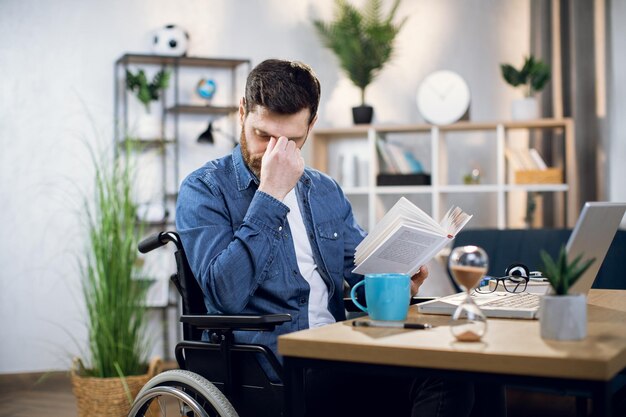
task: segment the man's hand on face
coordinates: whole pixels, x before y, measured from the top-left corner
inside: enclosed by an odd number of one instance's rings
[[[302,175],[304,170],[304,161],[299,149],[294,142],[289,140],[286,137],[282,136],[277,139],[273,137],[270,139],[262,160],[259,190],[268,194],[281,201],[295,186]]]

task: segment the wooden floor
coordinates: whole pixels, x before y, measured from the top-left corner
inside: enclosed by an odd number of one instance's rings
[[[71,390],[69,374],[65,373],[53,373],[43,377],[34,374],[12,375],[0,375],[0,417],[77,417],[76,402]],[[540,393],[533,393],[525,391],[509,390],[507,394],[508,410],[508,417],[521,417],[525,416],[542,417],[576,417],[575,402],[573,398]],[[614,416],[626,416],[626,393],[619,397]]]
[[[77,417],[76,402],[71,390],[69,374],[65,373],[53,373],[46,376],[30,374],[5,376],[0,379],[0,417],[35,417],[39,416],[54,417]]]

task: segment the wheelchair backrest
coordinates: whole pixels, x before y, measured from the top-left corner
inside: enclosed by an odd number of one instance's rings
[[[241,417],[274,417],[281,416],[283,412],[283,402],[282,367],[273,352],[265,346],[254,344],[240,344],[235,342],[234,331],[273,331],[276,327],[291,320],[290,314],[246,315],[211,315],[207,314],[202,290],[190,268],[180,237],[176,232],[166,231],[149,236],[139,243],[138,248],[141,253],[146,253],[172,242],[178,247],[175,256],[178,271],[170,277],[181,297],[183,314],[182,319],[184,340],[176,344],[175,355],[180,368],[199,374],[218,387],[235,407]],[[207,332],[205,340],[202,335]]]
[[[177,266],[177,273],[172,275],[171,279],[174,283],[181,297],[183,315],[202,315],[207,313],[203,297],[203,293],[196,279],[191,270],[184,251],[181,244],[175,253],[175,257]],[[201,339],[202,334],[202,330],[191,326],[187,324],[183,324],[183,334],[184,340],[193,340],[197,341]]]

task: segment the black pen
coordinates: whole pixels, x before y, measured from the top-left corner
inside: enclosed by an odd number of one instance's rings
[[[357,320],[352,322],[352,325],[356,327],[374,327],[393,328],[416,329],[422,330],[425,329],[430,329],[434,327],[433,325],[429,324],[413,323],[401,322],[373,320],[368,321],[364,320]]]

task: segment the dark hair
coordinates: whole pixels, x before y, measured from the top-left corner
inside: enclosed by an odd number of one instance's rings
[[[245,106],[246,114],[253,110],[258,104],[273,112],[281,114],[294,114],[305,108],[310,110],[309,124],[315,118],[319,104],[321,89],[318,78],[310,67],[302,62],[273,59],[268,59],[257,65],[250,73],[247,78],[245,94]]]

